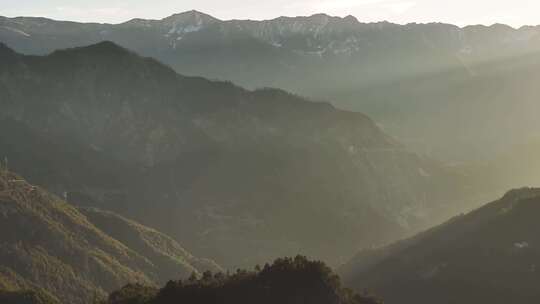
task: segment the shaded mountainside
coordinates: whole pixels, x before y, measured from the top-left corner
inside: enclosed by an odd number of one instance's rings
[[[0,303],[7,304],[57,304],[61,303],[58,300],[44,292],[40,291],[6,291],[0,289]]]
[[[4,290],[14,290],[43,289],[61,299],[63,303],[87,303],[96,297],[100,297],[113,290],[129,282],[156,285],[176,277],[188,277],[190,273],[220,268],[201,267],[206,264],[196,259],[168,238],[150,229],[126,220],[141,234],[130,233],[129,227],[124,229],[126,235],[132,235],[127,246],[99,229],[74,207],[42,189],[32,185],[13,173],[0,168],[0,288]],[[149,239],[143,235],[157,235],[152,242],[147,242],[145,248],[137,244]],[[190,262],[199,263],[192,266]]]
[[[368,288],[383,297],[387,303],[420,303],[537,303],[540,299],[540,293],[538,289],[540,254],[539,246],[540,242],[538,217],[540,213],[540,189],[525,188],[508,192],[503,198],[468,214],[457,217],[442,225],[420,234],[413,238],[379,249],[363,251],[341,269],[346,285],[360,290]]]
[[[291,304],[309,303],[314,304],[377,304],[383,303],[371,296],[356,294],[342,287],[339,278],[322,262],[309,261],[304,257],[298,256],[294,258],[281,258],[270,264],[266,264],[263,268],[257,267],[255,271],[239,270],[233,274],[214,273],[206,272],[202,277],[181,281],[171,281],[164,287],[158,290],[139,285],[129,285],[111,294],[107,303],[112,304],[130,303],[153,304],[170,304],[175,303],[208,304],[212,303],[235,304],[251,303],[272,304],[276,303]]]
[[[60,302],[57,298],[45,290],[21,277],[10,269],[0,265],[0,303],[7,304],[59,304]]]
[[[335,263],[346,259],[360,248],[392,240],[445,218],[464,208],[463,195],[469,194],[462,177],[449,172],[431,160],[410,153],[383,133],[366,115],[338,110],[326,103],[311,102],[279,90],[267,89],[250,92],[227,83],[182,76],[152,59],[142,58],[109,42],[86,47],[60,51],[44,57],[18,55],[3,45],[0,49],[7,64],[0,65],[1,117],[7,127],[0,129],[1,155],[7,156],[12,167],[55,192],[66,195],[71,203],[115,211],[171,235],[199,255],[209,256],[226,266],[246,265],[300,252]]]
[[[459,27],[441,23],[397,25],[385,22],[363,23],[350,16],[342,18],[319,14],[307,17],[284,17],[262,21],[238,20],[222,21],[197,11],[190,11],[159,20],[135,19],[118,25],[63,22],[42,18],[0,18],[0,40],[20,52],[31,54],[46,54],[57,49],[86,45],[105,40],[112,41],[146,56],[151,56],[169,65],[182,74],[229,80],[249,88],[278,87],[296,93],[321,99],[329,99],[341,108],[365,112],[409,146],[451,160],[467,160],[489,156],[504,149],[508,141],[519,144],[538,132],[540,127],[532,113],[540,111],[535,99],[538,94],[538,55],[540,51],[540,27],[527,26],[517,29],[504,25]],[[529,61],[529,65],[520,65],[524,61]]]

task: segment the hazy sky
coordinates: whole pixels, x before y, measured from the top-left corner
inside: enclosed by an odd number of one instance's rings
[[[80,21],[91,21],[117,23],[136,17],[155,19],[159,19],[175,13],[193,9],[203,11],[221,19],[268,19],[283,15],[289,16],[306,15],[322,12],[339,16],[353,15],[365,22],[386,20],[397,23],[420,22],[430,22],[434,21],[452,23],[460,25],[504,23],[515,26],[540,24],[540,0],[261,0],[130,0],[24,0],[0,0],[0,15],[9,16],[43,16],[56,19]]]

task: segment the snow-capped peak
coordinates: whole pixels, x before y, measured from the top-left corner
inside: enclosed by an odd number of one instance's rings
[[[211,24],[220,21],[220,20],[211,16],[195,10],[185,12],[176,14],[175,14],[161,20],[164,23],[170,23],[183,24],[195,26],[202,26]]]
[[[181,36],[185,34],[199,31],[215,23],[221,21],[209,15],[194,10],[190,11],[181,13],[170,16],[161,20],[161,24],[167,32],[167,36],[176,35]]]

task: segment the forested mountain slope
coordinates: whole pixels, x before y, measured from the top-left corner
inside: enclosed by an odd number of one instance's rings
[[[415,155],[385,134],[366,115],[339,110],[326,103],[312,102],[283,91],[271,89],[248,91],[227,83],[182,76],[152,59],[142,58],[110,42],[61,51],[42,57],[20,55],[5,46],[0,47],[0,117],[5,128],[0,129],[1,155],[7,156],[13,168],[75,204],[112,210],[167,233],[199,255],[212,257],[225,266],[246,265],[300,252],[326,260],[333,264],[346,259],[359,248],[391,240],[441,220],[464,209],[470,203],[461,198],[474,194],[465,177],[450,172],[432,160]]]
[[[64,303],[87,303],[95,298],[104,297],[107,293],[128,283],[142,283],[154,286],[175,278],[187,277],[192,273],[221,269],[212,263],[196,259],[172,241],[150,229],[131,222],[138,229],[161,237],[146,245],[146,251],[139,246],[130,247],[131,243],[141,242],[148,239],[140,235],[132,235],[131,242],[126,242],[127,246],[96,227],[89,219],[74,207],[42,189],[28,183],[19,176],[0,167],[0,289],[10,291],[42,289],[55,296]],[[11,298],[24,297],[29,294],[6,294],[1,295]],[[171,248],[167,251],[158,251],[163,248]]]
[[[10,291],[0,290],[0,302],[4,304],[59,304],[58,300],[51,296],[41,291]]]
[[[166,286],[160,289],[151,288],[140,285],[129,285],[111,294],[107,303],[112,304],[132,303],[151,304],[165,304],[180,303],[203,304],[219,303],[228,304],[246,304],[251,303],[272,304],[276,303],[291,304],[309,303],[314,304],[381,304],[382,302],[376,298],[365,294],[357,294],[348,289],[342,287],[340,280],[323,262],[309,260],[301,255],[294,258],[281,258],[263,267],[256,266],[255,271],[241,270],[231,274],[205,272],[202,277],[168,282]]]
[[[446,223],[406,240],[378,249],[363,251],[340,269],[346,284],[360,290],[367,288],[383,297],[387,303],[413,304],[445,303],[537,303],[540,299],[540,294],[537,285],[540,275],[538,268],[540,258],[538,229],[540,229],[538,219],[540,212],[540,189],[524,188],[509,192],[502,198],[466,215],[459,216]]]

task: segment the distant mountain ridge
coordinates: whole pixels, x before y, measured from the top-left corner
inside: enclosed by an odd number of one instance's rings
[[[461,210],[468,203],[454,204],[459,198],[471,195],[464,177],[449,171],[435,162],[409,152],[382,131],[364,114],[339,110],[327,103],[313,102],[280,90],[270,89],[247,91],[231,84],[180,75],[153,59],[143,58],[110,42],[104,42],[91,46],[59,51],[45,57],[20,55],[6,50],[12,57],[7,65],[0,65],[1,107],[0,116],[0,155],[7,156],[15,169],[58,194],[66,194],[70,203],[114,211],[164,232],[188,247],[196,255],[211,257],[226,267],[250,265],[301,252],[334,263],[344,260],[359,247],[370,246],[397,238]]]
[[[244,33],[260,39],[275,46],[300,50],[299,46],[287,45],[282,43],[293,36],[302,35],[323,41],[325,39],[332,37],[337,41],[350,38],[345,35],[360,36],[386,31],[408,35],[408,31],[422,30],[426,35],[432,32],[447,33],[444,38],[452,38],[455,46],[466,43],[488,44],[508,45],[512,42],[532,43],[537,40],[540,26],[524,26],[516,29],[504,24],[495,24],[491,26],[475,25],[460,27],[454,25],[441,23],[427,23],[423,24],[411,23],[402,25],[386,22],[363,23],[353,16],[337,17],[321,13],[308,16],[286,17],[284,16],[267,20],[221,20],[202,12],[193,10],[175,14],[159,20],[137,18],[117,24],[83,23],[60,21],[38,17],[17,17],[13,18],[1,17],[3,31],[7,34],[19,35],[27,37],[55,34],[60,38],[83,29],[97,31],[91,35],[101,35],[103,39],[108,39],[107,35],[115,35],[110,30],[123,30],[131,28],[136,28],[163,34],[163,38],[173,41],[190,33],[201,32],[210,28],[220,27],[224,35],[236,33]],[[47,53],[55,49],[67,47],[60,46],[47,50],[43,47],[43,51]],[[469,53],[474,50],[459,49],[464,53]],[[63,28],[71,30],[66,32],[56,31]],[[302,46],[307,47],[310,41],[306,40]],[[311,45],[320,49],[322,46]],[[426,36],[433,39],[436,36]]]
[[[80,46],[109,40],[147,56],[152,56],[172,66],[180,73],[229,80],[248,87],[274,86],[312,95],[305,85],[292,87],[286,85],[285,74],[271,74],[267,77],[249,79],[237,73],[236,63],[245,66],[252,65],[252,69],[270,68],[268,59],[279,65],[278,70],[269,72],[292,72],[294,77],[302,75],[311,69],[330,68],[343,68],[343,60],[357,68],[363,67],[362,81],[376,82],[378,76],[390,80],[417,73],[435,72],[452,67],[467,66],[480,62],[540,51],[540,26],[524,26],[518,29],[503,24],[466,26],[461,28],[450,24],[435,23],[398,25],[387,22],[361,23],[354,16],[335,17],[324,14],[316,14],[311,16],[283,17],[263,21],[243,20],[231,20],[223,21],[198,11],[189,11],[169,16],[160,20],[135,19],[119,24],[80,23],[30,17],[0,18],[0,39],[19,52],[31,54],[46,54],[58,49]],[[232,71],[219,73],[218,68],[213,69],[201,59],[210,59],[211,54],[225,60],[222,65],[232,67]],[[393,61],[396,54],[400,54],[404,61],[411,60],[411,65],[400,67],[391,74],[382,60]],[[366,59],[375,60],[374,64],[366,65]],[[243,63],[235,56],[246,56]],[[344,70],[342,76],[348,75],[352,71]],[[295,63],[285,71],[288,63]],[[414,69],[408,73],[405,67]]]
[[[92,44],[109,40],[145,56],[149,56],[169,65],[181,74],[231,81],[246,88],[275,87],[321,100],[329,100],[340,108],[367,113],[388,132],[418,151],[453,161],[459,161],[490,157],[505,150],[507,143],[501,138],[510,138],[513,144],[521,144],[537,133],[540,127],[528,114],[539,110],[530,100],[535,95],[540,48],[540,26],[526,26],[516,29],[500,24],[489,26],[478,25],[463,27],[440,23],[399,25],[386,22],[362,23],[351,16],[343,18],[321,14],[305,17],[282,17],[265,21],[235,20],[223,21],[200,12],[190,11],[159,20],[136,19],[117,25],[106,24],[63,22],[42,18],[0,18],[0,40],[19,52],[30,54],[47,54],[55,50]],[[522,124],[505,126],[502,136],[491,131],[499,128],[497,122],[506,119],[509,113]],[[508,61],[521,61],[531,57],[531,67],[508,67]],[[489,122],[479,123],[486,114],[484,109],[489,109]]]

